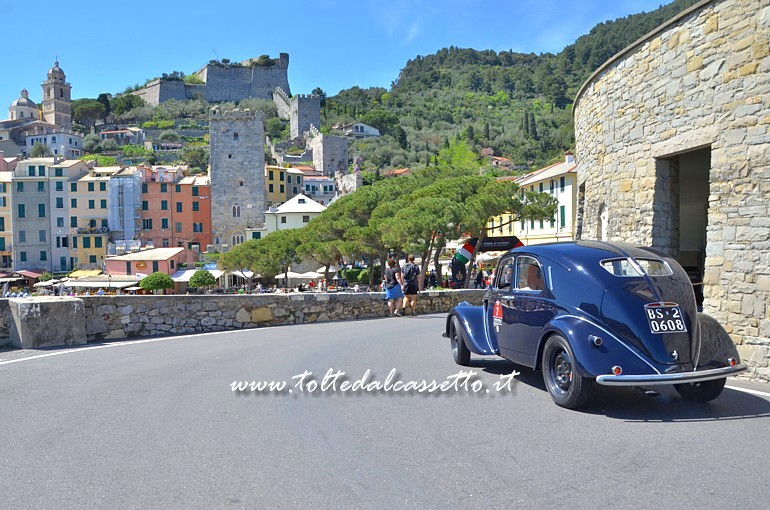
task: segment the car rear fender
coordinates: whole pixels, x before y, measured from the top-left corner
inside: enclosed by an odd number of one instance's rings
[[[464,331],[464,337],[466,341],[466,345],[471,352],[481,355],[494,355],[499,353],[498,347],[495,341],[492,340],[489,335],[483,306],[474,305],[464,302],[451,309],[448,315],[446,325],[446,335],[449,336],[451,321],[453,316],[457,317]]]
[[[736,346],[726,331],[716,319],[708,315],[702,313],[698,313],[698,319],[700,326],[701,341],[700,346],[700,352],[696,353],[698,370],[714,368],[721,368],[729,365],[728,359],[733,358],[736,364],[740,364],[740,358]]]
[[[568,315],[559,317],[551,321],[545,329],[539,345],[537,359],[537,368],[542,369],[541,363],[542,354],[545,344],[550,336],[557,334],[563,337],[569,342],[574,354],[574,364],[580,376],[593,378],[603,374],[611,374],[613,366],[621,366],[623,373],[643,375],[660,373],[662,368],[650,360],[642,353],[632,346],[627,344],[604,328],[586,318]],[[601,344],[597,347],[593,342],[595,336],[601,339]]]

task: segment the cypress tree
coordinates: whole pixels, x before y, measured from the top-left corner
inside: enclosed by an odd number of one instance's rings
[[[529,126],[530,128],[530,134],[533,139],[538,139],[538,135],[536,125],[534,112],[530,112]]]

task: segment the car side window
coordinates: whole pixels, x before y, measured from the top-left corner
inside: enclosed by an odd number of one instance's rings
[[[498,267],[496,285],[498,289],[510,288],[512,284],[514,276],[514,257],[502,260]]]
[[[516,267],[516,288],[522,290],[541,291],[543,288],[543,276],[542,271],[538,263],[534,258],[526,256],[521,256],[517,258]]]

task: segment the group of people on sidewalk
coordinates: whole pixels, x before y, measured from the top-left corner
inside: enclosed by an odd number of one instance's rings
[[[411,315],[416,316],[416,305],[418,289],[418,279],[420,272],[420,267],[416,264],[414,255],[409,255],[406,263],[402,272],[397,260],[392,257],[388,259],[388,267],[384,270],[383,287],[385,291],[389,310],[391,317],[398,317],[403,316],[407,307],[411,309]]]

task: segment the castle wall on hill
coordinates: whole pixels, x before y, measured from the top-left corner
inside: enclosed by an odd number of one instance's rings
[[[347,173],[349,155],[347,138],[328,135],[320,133],[313,125],[310,130],[308,138],[307,147],[312,150],[313,160],[313,164],[316,169],[322,171],[324,175],[332,177],[338,172],[345,174]]]
[[[205,99],[210,102],[230,101],[237,102],[245,98],[251,98],[272,99],[272,92],[277,86],[289,92],[287,68],[278,66],[264,67],[257,66],[247,67],[228,67],[209,64],[198,74],[206,83],[204,95]]]
[[[156,79],[146,84],[144,88],[131,93],[140,97],[147,103],[154,106],[171,99],[182,100],[186,98],[184,82],[180,80],[164,80]]]
[[[208,64],[195,74],[206,84],[186,84],[180,80],[156,80],[149,82],[143,89],[131,93],[142,98],[149,104],[154,106],[171,99],[181,100],[202,97],[210,102],[232,101],[236,103],[246,98],[272,99],[274,90],[278,87],[289,93],[288,70],[289,58],[287,53],[281,53],[276,64],[269,66],[230,66],[219,64]]]
[[[277,109],[278,115],[281,119],[289,120],[291,116],[291,99],[287,93],[280,87],[275,88],[272,97]]]

